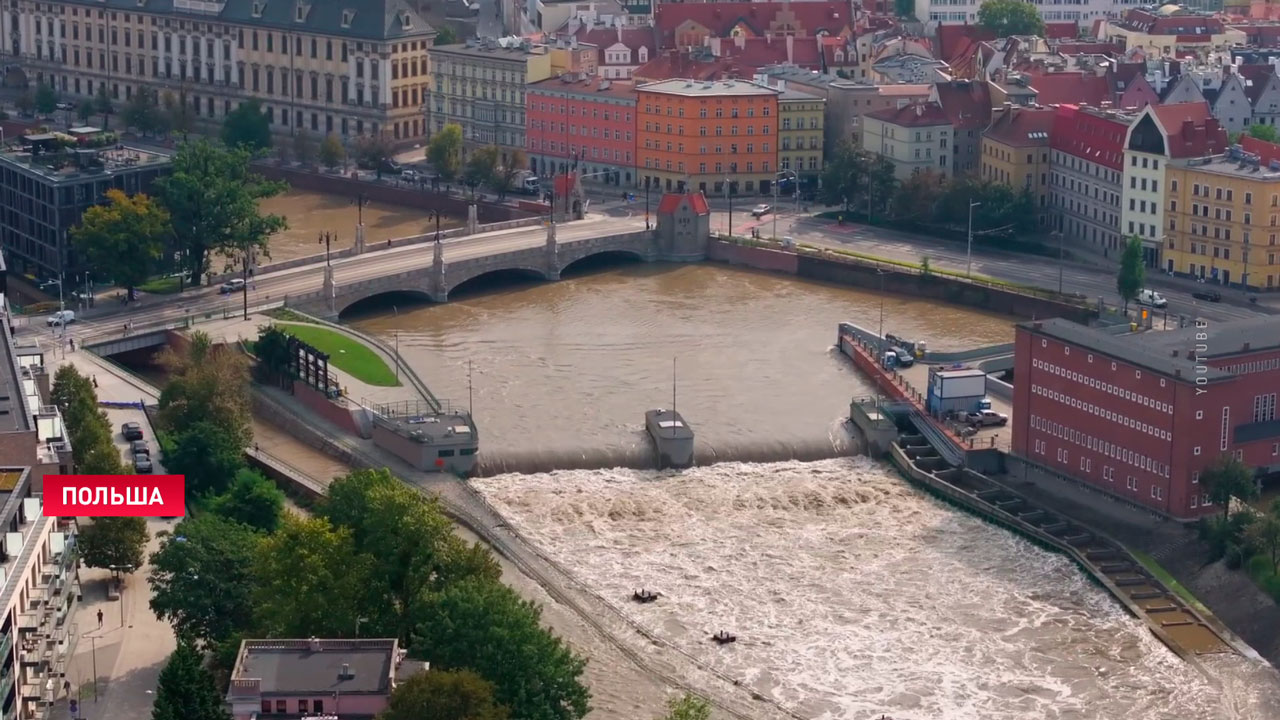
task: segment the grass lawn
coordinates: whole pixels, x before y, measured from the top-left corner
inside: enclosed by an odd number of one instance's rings
[[[1157,579],[1189,605],[1198,610],[1207,612],[1205,606],[1187,589],[1176,580],[1165,570],[1159,564],[1153,557],[1140,551],[1129,548],[1130,553]]]
[[[337,368],[370,385],[389,387],[400,385],[393,369],[374,351],[359,341],[337,331],[321,326],[290,323],[277,323],[284,331],[330,355],[330,363]]]
[[[180,278],[176,276],[169,276],[165,277],[155,277],[138,286],[137,290],[152,294],[171,294],[178,293],[180,288]]]

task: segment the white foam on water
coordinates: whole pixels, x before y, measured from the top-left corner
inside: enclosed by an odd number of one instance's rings
[[[1280,717],[1280,683],[1272,669],[1238,657],[1209,662],[1213,682],[1169,651],[1068,560],[922,494],[882,465],[861,458],[810,463],[721,464],[677,474],[621,470],[497,476],[474,484],[515,525],[555,559],[629,616],[666,640],[808,717],[850,720],[890,715],[897,720],[1005,719],[1270,720]],[[639,605],[628,600],[641,587],[664,594],[658,603]],[[739,642],[723,648],[708,641],[721,628],[738,634]]]

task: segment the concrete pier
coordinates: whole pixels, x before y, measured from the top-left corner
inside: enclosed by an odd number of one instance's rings
[[[655,443],[659,469],[683,469],[692,467],[694,456],[694,433],[677,411],[671,410],[656,409],[646,412],[645,417],[646,430]]]

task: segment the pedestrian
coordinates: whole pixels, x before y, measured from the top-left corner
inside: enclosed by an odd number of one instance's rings
[[[128,335],[129,327],[128,323],[126,322],[123,326],[123,334],[127,336]]]
[[[97,613],[98,627],[102,628],[103,624],[104,614],[102,609],[98,609]]]
[[[92,375],[92,384],[95,389],[96,389],[100,386],[98,386],[98,382],[96,379],[96,375]]]
[[[69,339],[70,349],[73,352],[75,352],[75,342],[73,337]]]

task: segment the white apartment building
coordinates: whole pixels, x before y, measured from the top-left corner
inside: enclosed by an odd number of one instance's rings
[[[900,102],[898,107],[874,111],[863,116],[863,148],[889,159],[894,165],[896,179],[907,180],[915,173],[931,170],[943,177],[949,176],[951,169],[953,127],[950,120],[936,102]]]
[[[1096,19],[1121,16],[1127,9],[1148,4],[1131,0],[1067,0],[1059,3],[1054,0],[1033,0],[1045,22],[1067,22],[1088,23]],[[982,0],[915,0],[915,17],[923,22],[950,24],[976,23]]]
[[[253,97],[262,101],[275,133],[290,134],[300,129],[311,133],[350,136],[379,133],[403,142],[426,136],[426,123],[422,113],[429,80],[427,49],[437,33],[402,0],[350,0],[337,6],[306,0],[9,0],[0,16],[0,66],[21,68],[29,82],[50,84],[66,96],[91,97],[104,86],[119,107],[143,87],[187,101],[199,122],[218,123],[242,102]]]

